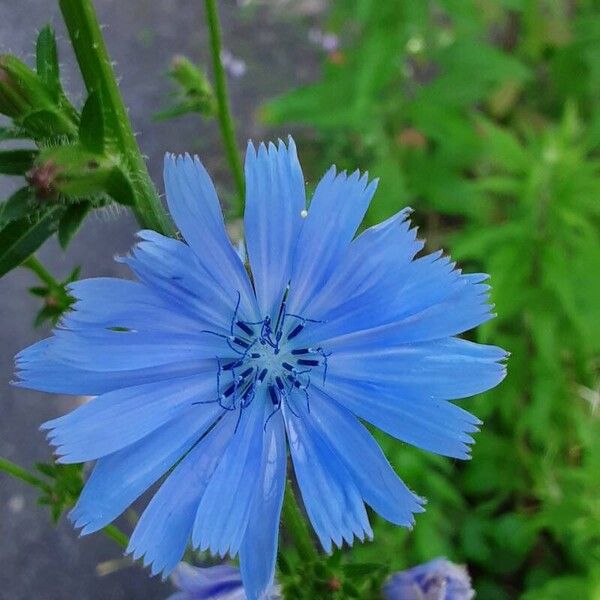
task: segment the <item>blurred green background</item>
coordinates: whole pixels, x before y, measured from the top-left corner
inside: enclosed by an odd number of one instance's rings
[[[409,204],[431,249],[444,248],[468,271],[490,272],[497,318],[474,334],[478,340],[501,345],[511,352],[508,378],[499,388],[463,405],[485,420],[469,463],[450,462],[384,439],[385,451],[408,483],[431,501],[413,531],[404,534],[380,521],[375,528],[375,544],[354,549],[366,561],[388,556],[396,569],[441,555],[468,564],[480,599],[600,599],[600,228],[600,3],[592,1],[479,0],[400,1],[338,0],[331,5],[328,24],[327,53],[319,80],[266,103],[261,116],[272,125],[302,125],[296,135],[309,181],[314,181],[330,163],[354,170],[357,165],[382,179],[367,221],[372,224]]]

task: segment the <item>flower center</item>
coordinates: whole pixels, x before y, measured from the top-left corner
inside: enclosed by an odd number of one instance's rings
[[[281,409],[283,402],[293,415],[299,416],[294,402],[301,401],[306,402],[307,411],[310,412],[310,396],[311,374],[314,369],[320,369],[325,384],[327,373],[327,360],[331,353],[320,347],[309,347],[301,343],[299,336],[311,324],[323,322],[287,312],[285,299],[282,303],[275,321],[268,315],[262,321],[250,322],[238,318],[239,298],[231,320],[230,335],[225,335],[208,330],[204,331],[222,338],[227,347],[224,352],[229,358],[217,357],[217,399],[194,404],[217,403],[226,411],[239,410],[238,424],[243,410],[250,405],[261,388],[266,389],[266,395],[273,408],[265,423],[265,429],[270,419]],[[236,356],[231,359],[232,351]]]

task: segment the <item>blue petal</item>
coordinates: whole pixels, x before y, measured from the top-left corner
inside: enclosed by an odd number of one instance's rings
[[[298,241],[298,247],[291,281],[288,308],[291,313],[302,314],[337,268],[366,212],[377,185],[377,181],[368,182],[367,174],[361,177],[358,171],[349,176],[344,173],[337,175],[333,166],[321,180],[316,189]]]
[[[192,535],[193,545],[203,550],[209,549],[213,555],[224,555],[228,552],[232,557],[237,553],[248,523],[256,480],[260,473],[265,404],[266,400],[264,393],[260,393],[242,413],[239,425],[209,483],[198,508]]]
[[[386,519],[398,525],[412,526],[414,522],[413,513],[423,512],[422,500],[412,492],[397,476],[378,445],[371,435],[348,410],[344,409],[331,398],[321,392],[314,390],[311,393],[311,410],[310,415],[316,429],[331,445],[342,459],[353,478],[365,502]]]
[[[154,331],[175,332],[200,331],[202,327],[197,318],[193,318],[178,310],[176,306],[163,300],[151,290],[140,283],[116,278],[94,278],[75,282],[69,285],[69,292],[77,300],[61,322],[61,328],[79,330],[90,328],[106,329],[119,327],[130,329],[146,329],[150,328]]]
[[[222,338],[206,333],[172,333],[166,336],[163,332],[141,331],[120,331],[96,329],[85,329],[80,331],[56,329],[51,352],[55,358],[79,369],[104,372],[127,371],[178,363],[211,359],[218,355],[224,358],[237,356],[233,351],[222,352],[227,347]]]
[[[221,565],[205,568],[193,567],[185,563],[180,563],[171,578],[174,584],[185,592],[184,599],[189,600],[243,600],[244,594],[239,570],[229,565]]]
[[[181,559],[190,538],[195,517],[200,501],[208,483],[233,433],[237,416],[228,414],[196,445],[171,473],[155,495],[142,515],[131,537],[127,552],[132,553],[135,560],[144,555],[144,565],[152,565],[152,575],[162,572],[164,577],[174,568]],[[238,580],[241,586],[240,574],[236,571]],[[202,577],[202,581],[206,583],[207,577]],[[180,585],[185,589],[191,587]]]
[[[448,338],[434,341],[395,345],[393,336],[382,335],[378,330],[368,330],[327,341],[326,348],[332,352],[328,362],[328,377],[337,378],[361,385],[365,383],[367,392],[371,385],[394,391],[397,396],[408,400],[423,401],[427,399],[442,400],[465,398],[485,391],[497,385],[505,376],[507,370],[501,362],[506,356],[506,352],[499,348],[475,343],[457,338]]]
[[[247,600],[261,600],[272,585],[277,553],[280,516],[285,488],[287,452],[282,419],[277,415],[269,420],[264,438],[262,453],[262,463],[260,476],[256,482],[256,487],[247,528],[239,552],[241,569]]]
[[[78,502],[69,515],[75,526],[82,529],[82,535],[98,531],[116,518],[136,499],[172,467],[201,438],[204,433],[214,422],[222,410],[216,404],[203,407],[193,407],[186,413],[132,445],[115,453],[99,459],[79,498]]]
[[[241,305],[243,312],[254,320],[259,319],[253,291],[244,267],[228,238],[221,210],[215,189],[209,176],[197,157],[193,159],[188,155],[176,157],[172,155],[166,155],[164,166],[164,174],[167,200],[171,214],[184,237],[208,273],[235,302],[238,292],[241,296]]]
[[[305,196],[304,179],[298,159],[294,142],[290,136],[287,149],[281,139],[277,148],[271,142],[268,147],[261,143],[257,154],[252,143],[248,144],[245,167],[246,179],[246,205],[244,221],[247,248],[255,285],[258,304],[262,315],[271,315],[274,319],[291,276],[293,258],[303,220],[301,212],[305,207]]]
[[[125,371],[94,371],[77,368],[70,363],[59,359],[52,353],[56,338],[48,338],[34,344],[17,355],[16,362],[18,381],[13,382],[13,385],[41,391],[74,395],[98,395],[117,389],[179,377],[190,376],[214,367],[214,358],[201,360],[191,360]]]
[[[340,379],[330,375],[322,390],[356,415],[406,443],[443,455],[461,459],[470,458],[470,445],[474,441],[470,434],[475,433],[481,423],[477,418],[461,408],[447,401],[430,399],[424,396],[420,400],[404,398],[391,382],[389,386],[375,385],[365,381],[358,385],[354,382]]]
[[[142,240],[136,244],[130,255],[117,259],[128,266],[146,287],[176,311],[181,312],[198,321],[205,327],[209,324],[212,328],[216,325],[228,330],[233,312],[237,303],[237,294],[231,294],[231,286],[223,286],[222,280],[216,281],[192,249],[183,242],[166,237],[152,231],[145,230],[137,233]]]
[[[394,328],[396,342],[428,341],[459,334],[492,318],[491,307],[488,302],[489,286],[482,283],[487,276],[481,274],[463,275],[448,258],[435,253],[406,264],[387,263],[387,268],[373,267],[368,280],[360,281],[354,290],[347,286],[333,294],[328,294],[329,308],[324,301],[320,303],[321,309],[317,314],[317,301],[306,316],[322,320],[308,330],[303,338],[304,343],[321,342],[330,337],[387,325]],[[352,276],[345,272],[350,286],[353,281]],[[365,264],[371,265],[370,260],[365,258]]]
[[[350,299],[355,297],[387,280],[391,269],[399,269],[409,264],[417,253],[421,250],[424,244],[416,238],[416,229],[411,229],[407,218],[412,209],[404,209],[384,222],[366,230],[353,240],[331,276],[307,308],[308,316],[322,315]]]
[[[96,459],[119,450],[139,440],[189,409],[193,402],[214,400],[217,395],[215,369],[189,377],[158,382],[116,390],[100,396],[81,406],[65,416],[47,422],[40,427],[49,430],[48,438],[54,447],[61,463],[78,463]],[[197,410],[204,410],[199,404]]]
[[[290,449],[296,476],[307,514],[326,553],[332,552],[332,541],[340,548],[344,540],[351,545],[355,535],[362,541],[366,537],[373,537],[362,498],[352,475],[338,454],[315,427],[315,421],[302,401],[298,401],[293,409],[299,416],[292,414],[290,410],[284,407],[286,425]]]

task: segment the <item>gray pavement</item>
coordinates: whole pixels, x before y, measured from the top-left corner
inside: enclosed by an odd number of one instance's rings
[[[96,0],[96,6],[103,22],[109,50],[116,61],[122,89],[154,179],[159,183],[161,162],[164,151],[197,151],[221,186],[229,187],[216,125],[191,116],[165,123],[153,123],[150,116],[164,105],[170,84],[164,76],[172,55],[181,52],[208,66],[209,61],[201,0]],[[36,505],[36,491],[0,474],[0,600],[113,600],[166,598],[172,587],[148,576],[147,572],[120,559],[121,554],[114,544],[99,534],[80,539],[64,518],[54,529],[45,508]],[[259,139],[286,135],[286,131],[266,132],[254,117],[257,106],[265,99],[312,78],[319,64],[317,50],[307,42],[307,20],[261,7],[253,11],[241,11],[234,0],[220,2],[227,49],[247,63],[246,75],[230,80],[241,148],[248,137]],[[30,273],[20,268],[0,280],[0,455],[27,467],[49,458],[50,450],[38,427],[41,422],[65,413],[74,403],[73,399],[11,388],[8,383],[12,376],[14,353],[48,334],[46,330],[30,327],[39,303],[25,291],[35,281]],[[83,276],[122,275],[124,270],[111,260],[115,254],[124,253],[132,243],[136,225],[128,213],[112,211],[92,216],[65,255],[54,241],[47,242],[38,255],[53,274],[63,277],[77,264],[83,265]],[[0,0],[0,52],[12,52],[31,61],[35,31],[51,20],[60,36],[61,59],[66,75],[66,87],[79,102],[84,97],[55,3],[47,0]],[[7,177],[0,179],[0,197],[6,198],[16,183]],[[98,575],[100,570],[113,571],[106,575]]]

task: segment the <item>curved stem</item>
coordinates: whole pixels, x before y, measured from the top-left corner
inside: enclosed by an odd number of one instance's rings
[[[241,159],[237,146],[228,93],[226,77],[221,58],[222,44],[222,36],[216,0],[205,0],[207,22],[209,31],[215,89],[217,100],[218,119],[228,161],[233,174],[237,190],[237,203],[234,211],[237,216],[241,216],[244,202],[245,192],[244,176]]]
[[[59,0],[59,4],[80,69],[88,93],[98,92],[101,98],[105,120],[112,138],[132,182],[135,199],[134,212],[141,226],[153,229],[166,235],[172,235],[174,231],[157,191],[153,184],[133,131],[126,107],[121,96],[99,23],[91,0]]]
[[[49,491],[50,487],[46,482],[30,473],[30,472],[16,464],[4,458],[0,458],[0,470],[8,474],[29,484],[45,491]]]

